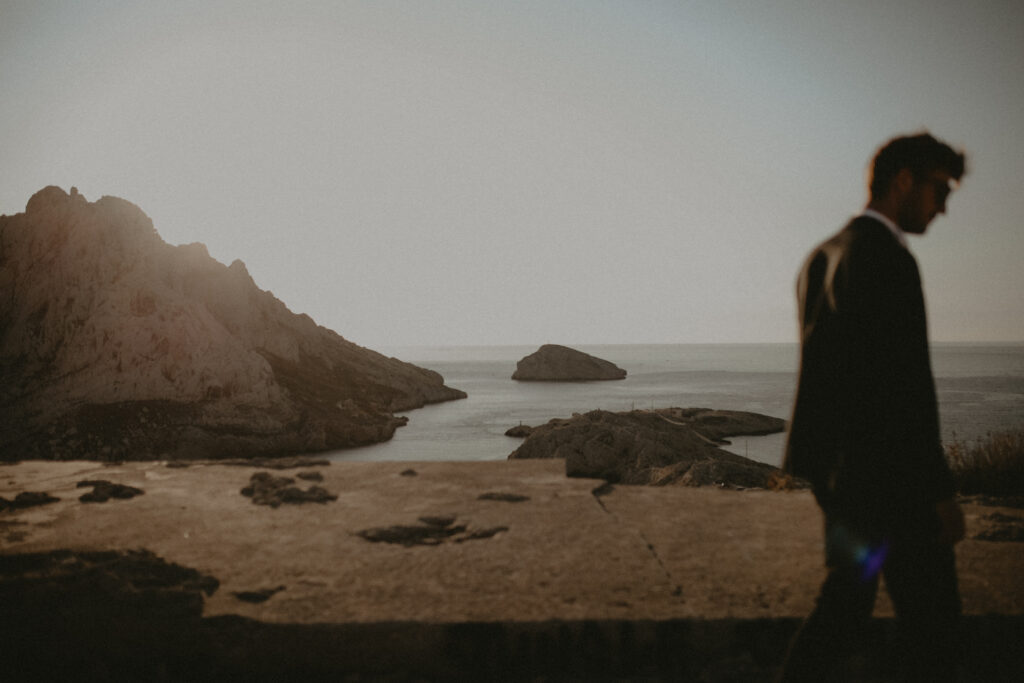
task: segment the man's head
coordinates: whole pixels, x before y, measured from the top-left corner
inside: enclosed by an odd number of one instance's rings
[[[873,160],[870,187],[871,205],[894,219],[904,231],[922,235],[935,215],[945,212],[945,202],[951,190],[950,182],[959,182],[965,172],[965,155],[926,133],[900,137],[891,140],[880,149]]]

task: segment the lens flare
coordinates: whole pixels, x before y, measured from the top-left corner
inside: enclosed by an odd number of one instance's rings
[[[843,525],[834,524],[828,532],[828,551],[832,562],[838,564],[854,568],[860,580],[866,582],[873,580],[880,572],[884,566],[889,550],[889,543],[885,540],[873,543],[866,541],[858,534],[851,531]]]

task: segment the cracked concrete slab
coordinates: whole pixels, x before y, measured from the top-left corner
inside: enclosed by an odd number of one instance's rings
[[[503,624],[508,628],[531,629],[540,624],[635,624],[640,633],[661,633],[653,624],[729,624],[795,620],[809,613],[822,575],[820,515],[809,492],[730,491],[704,488],[608,486],[598,480],[566,478],[560,460],[518,460],[493,462],[339,463],[316,467],[319,486],[338,498],[320,504],[256,506],[240,491],[249,484],[254,468],[205,463],[173,468],[160,463],[27,462],[0,467],[0,495],[11,500],[21,491],[45,492],[60,499],[46,505],[0,512],[0,555],[58,550],[148,550],[167,561],[215,578],[221,587],[202,602],[203,617],[243,617],[259,624],[278,625]],[[966,615],[999,615],[1018,620],[1024,615],[1024,543],[983,541],[985,531],[1021,517],[1020,511],[965,502],[969,538],[958,547],[958,565]],[[428,545],[370,542],[361,531],[403,527],[457,530],[449,540]],[[78,481],[100,479],[139,489],[146,494],[93,506],[79,502]],[[892,611],[883,594],[875,612],[883,618]]]
[[[0,469],[0,494],[12,499],[19,491],[45,491],[61,500],[49,505],[1,513],[12,533],[0,538],[3,554],[71,547],[149,549],[166,559],[216,576],[225,588],[206,601],[206,615],[235,614],[276,622],[420,619],[436,621],[799,617],[809,612],[821,575],[820,516],[809,493],[651,487],[605,486],[598,480],[566,478],[559,461],[504,461],[468,463],[414,463],[417,476],[403,476],[410,463],[337,463],[317,469],[323,487],[338,499],[314,505],[256,507],[239,492],[249,483],[252,469],[206,463],[171,469],[160,463],[128,463],[113,467],[84,462],[28,462]],[[1024,588],[1018,578],[1024,567],[1024,544],[968,540],[959,547],[962,586],[967,613],[1024,613]],[[472,543],[402,544],[372,543],[359,534],[365,530],[423,525],[423,519],[448,519],[461,536],[479,535]],[[78,481],[102,479],[145,491],[145,495],[94,506],[79,503]],[[286,586],[260,605],[240,604],[230,594],[261,586]],[[967,504],[969,524],[1003,523],[993,509]],[[892,614],[883,594],[876,613]]]

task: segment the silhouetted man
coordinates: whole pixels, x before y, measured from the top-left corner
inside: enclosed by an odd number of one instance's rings
[[[901,626],[900,657],[909,680],[941,681],[955,679],[960,608],[953,545],[963,537],[964,525],[940,439],[935,388],[930,366],[924,302],[917,264],[906,245],[905,233],[923,234],[936,214],[943,213],[951,187],[964,174],[964,156],[931,136],[924,134],[893,139],[878,151],[872,166],[869,203],[865,211],[811,253],[800,274],[797,287],[801,338],[800,376],[783,469],[810,482],[824,515],[827,575],[814,610],[794,640],[781,679],[785,681],[824,681],[841,669],[847,646],[856,639],[872,612],[881,573]]]

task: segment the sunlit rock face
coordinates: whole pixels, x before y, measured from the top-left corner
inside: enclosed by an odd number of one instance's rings
[[[304,315],[296,315],[270,293],[259,289],[240,260],[227,267],[210,257],[202,243],[174,247],[161,240],[149,218],[135,205],[113,196],[89,203],[73,187],[70,195],[51,185],[32,196],[23,214],[0,217],[0,459],[39,458],[127,459],[250,456],[344,448],[386,440],[403,421],[392,413],[466,395],[445,385],[439,374],[354,345]]]

